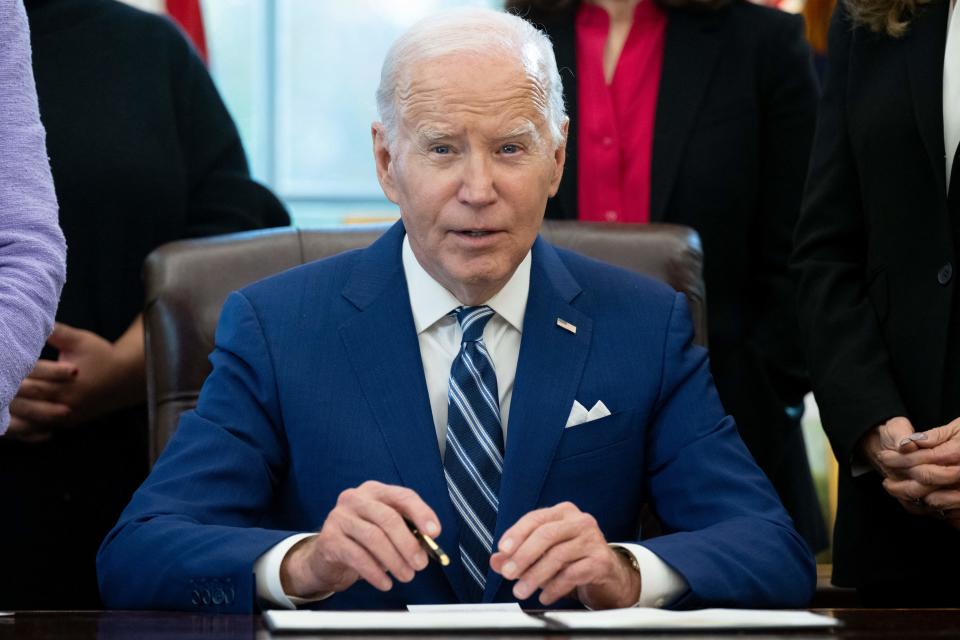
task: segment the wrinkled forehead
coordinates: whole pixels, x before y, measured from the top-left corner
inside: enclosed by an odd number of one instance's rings
[[[404,127],[408,129],[443,128],[444,123],[454,127],[465,122],[482,123],[493,129],[528,127],[532,133],[546,135],[548,106],[546,89],[537,74],[532,71],[521,55],[471,53],[455,53],[410,64],[397,86],[396,102]]]

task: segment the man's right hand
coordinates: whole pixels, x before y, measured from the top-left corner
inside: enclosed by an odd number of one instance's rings
[[[343,491],[318,534],[297,544],[286,556],[281,565],[281,582],[284,592],[289,596],[308,598],[345,590],[361,577],[380,591],[389,591],[393,585],[390,575],[404,583],[411,581],[417,571],[426,568],[428,556],[405,522],[404,517],[426,534],[435,537],[440,533],[439,519],[415,492],[407,488],[368,481],[359,487]]]
[[[918,447],[912,438],[918,437],[912,424],[906,417],[895,417],[869,431],[860,441],[860,453],[869,464],[884,478],[885,488],[887,483],[907,479],[906,470],[901,467],[890,466],[887,462],[904,454],[916,451]],[[921,501],[924,495],[910,496],[900,496],[892,494],[905,510],[915,515],[925,515],[927,510]]]

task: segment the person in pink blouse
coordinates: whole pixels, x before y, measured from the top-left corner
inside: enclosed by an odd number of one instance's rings
[[[798,213],[816,114],[817,84],[801,18],[740,0],[508,0],[506,6],[545,30],[551,37],[563,79],[570,119],[567,165],[558,195],[549,202],[546,217],[613,223],[667,222],[688,225],[699,232],[703,245],[712,372],[725,407],[735,418],[748,448],[773,482],[799,531],[815,551],[827,546],[826,528],[811,480],[800,423],[803,396],[809,389],[803,355],[799,345],[794,286],[788,274],[792,232]]]

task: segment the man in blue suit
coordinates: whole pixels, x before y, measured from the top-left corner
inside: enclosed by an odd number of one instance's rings
[[[109,607],[250,611],[257,601],[266,606],[389,609],[416,603],[521,600],[526,606],[804,606],[814,587],[813,559],[717,400],[704,350],[692,345],[691,320],[683,297],[653,281],[550,246],[537,235],[548,197],[555,193],[563,170],[566,126],[560,82],[549,41],[523,20],[500,12],[452,11],[416,24],[394,44],[384,65],[372,138],[379,180],[388,198],[399,205],[402,220],[370,247],[290,270],[231,295],[223,308],[210,374],[195,410],[185,415],[173,440],[100,549],[98,565],[102,595]],[[407,523],[436,538],[453,560],[447,568],[429,561]],[[638,522],[642,506],[652,506],[666,534],[639,542]]]

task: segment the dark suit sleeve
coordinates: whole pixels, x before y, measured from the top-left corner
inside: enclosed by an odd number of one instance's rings
[[[184,50],[179,57],[175,95],[178,126],[181,132],[181,147],[184,151],[184,165],[187,169],[188,190],[187,237],[196,237],[263,228],[290,225],[289,217],[283,205],[271,191],[251,178],[245,154],[238,131],[202,61],[186,43],[182,43]]]
[[[802,213],[797,226],[793,262],[798,275],[798,300],[800,323],[805,338],[813,386],[826,430],[841,465],[849,462],[859,439],[871,428],[894,416],[907,415],[896,385],[876,313],[867,298],[870,276],[866,272],[867,232],[864,209],[859,196],[861,185],[849,137],[846,97],[849,56],[853,35],[848,15],[840,2],[832,20],[828,44],[830,56]]]
[[[793,233],[800,209],[804,183],[816,121],[818,89],[810,51],[804,37],[802,20],[795,16],[783,16],[782,28],[768,32],[760,66],[761,102],[761,126],[760,149],[761,183],[755,275],[756,301],[760,313],[751,339],[764,361],[785,401],[795,405],[809,389],[797,322],[795,288],[789,270]]]
[[[727,375],[721,371],[724,399],[731,413],[737,416],[741,433],[762,468],[773,476],[782,461],[785,443],[790,430],[797,428],[797,422],[785,416],[785,406],[800,406],[804,395],[809,389],[796,314],[796,291],[789,269],[793,230],[798,216],[816,115],[817,87],[808,46],[804,39],[801,20],[794,16],[775,14],[772,18],[758,54],[759,152],[760,180],[756,215],[750,234],[752,277],[748,295],[751,324],[743,344],[725,360],[717,360],[720,366],[726,365]]]
[[[282,480],[287,463],[287,448],[282,429],[272,358],[255,312],[245,297],[236,293],[227,299],[217,331],[215,349],[210,358],[214,369],[203,386],[197,409],[184,415],[167,449],[101,546],[97,560],[100,591],[107,608],[201,610],[237,613],[251,612],[256,590],[252,572],[257,557],[294,532],[259,528],[272,503],[275,485]]]
[[[662,382],[652,428],[648,431],[646,467],[647,493],[667,535],[642,542],[686,579],[690,591],[673,607],[692,608],[705,606],[804,607],[810,601],[815,583],[815,566],[811,552],[795,530],[766,477],[756,465],[738,435],[735,424],[725,413],[713,386],[705,350],[692,344],[693,330],[684,297],[677,294],[663,353]]]

